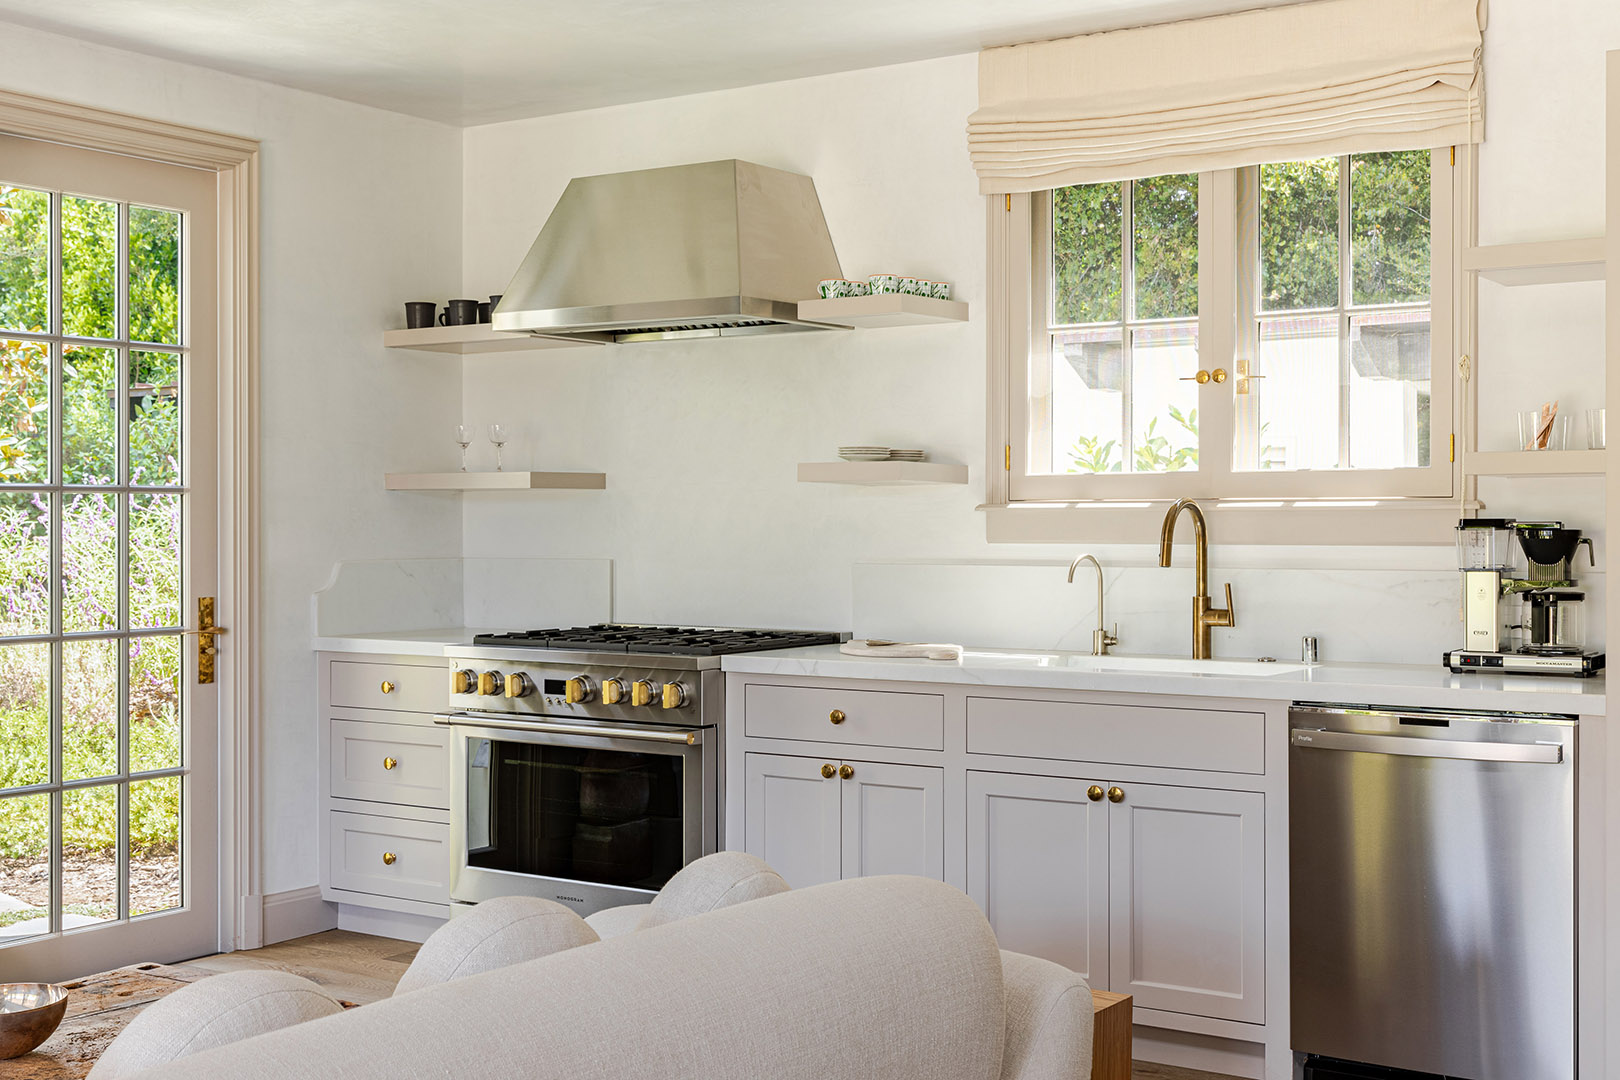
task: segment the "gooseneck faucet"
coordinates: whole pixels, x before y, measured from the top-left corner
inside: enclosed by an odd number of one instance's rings
[[[1088,553],[1079,556],[1071,563],[1068,573],[1068,583],[1073,583],[1076,570],[1082,562],[1089,561],[1096,570],[1097,580],[1097,627],[1093,633],[1092,656],[1107,656],[1109,647],[1118,644],[1118,626],[1116,622],[1114,633],[1110,634],[1105,630],[1104,605],[1104,587],[1103,572],[1099,561],[1092,555]]]
[[[1192,499],[1181,498],[1169,508],[1162,525],[1160,543],[1160,566],[1171,567],[1175,527],[1180,514],[1185,510],[1191,514],[1194,528],[1195,566],[1195,594],[1193,598],[1193,659],[1209,659],[1211,655],[1211,629],[1216,626],[1231,627],[1235,625],[1235,611],[1230,583],[1225,585],[1226,609],[1213,608],[1208,592],[1207,569],[1208,558],[1206,524],[1202,511]]]

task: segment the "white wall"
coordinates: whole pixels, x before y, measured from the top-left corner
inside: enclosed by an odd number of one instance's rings
[[[911,626],[903,588],[872,589],[891,599],[888,611],[851,596],[853,565],[897,561],[1045,561],[1053,564],[1051,604],[1071,610],[1075,626],[1090,624],[1091,591],[1064,589],[1060,564],[1080,548],[988,546],[979,513],[984,463],[984,210],[965,151],[964,120],[976,103],[976,59],[966,56],[470,129],[465,140],[464,286],[469,295],[500,291],[571,176],[735,156],[813,175],[846,273],[911,272],[953,280],[975,317],[963,326],[626,346],[469,358],[464,368],[464,416],[518,424],[517,460],[550,467],[606,470],[608,492],[559,498],[513,495],[468,498],[463,506],[466,555],[591,554],[615,558],[619,618],[849,628],[864,634]],[[1536,0],[1497,0],[1487,38],[1487,144],[1482,157],[1481,232],[1486,241],[1599,234],[1602,230],[1602,55],[1620,44],[1620,10],[1603,0],[1564,0],[1553,17]],[[1449,532],[1430,549],[1215,549],[1212,582],[1231,571],[1246,626],[1226,647],[1294,656],[1300,627],[1317,627],[1328,660],[1412,659],[1415,626],[1425,663],[1456,643],[1454,559]],[[1509,371],[1485,401],[1490,449],[1521,400],[1558,396],[1571,409],[1598,402],[1602,335],[1600,293],[1579,287],[1483,296],[1481,370]],[[830,459],[839,442],[929,446],[936,459],[970,464],[967,488],[899,490],[795,484],[795,462]],[[1138,642],[1182,641],[1191,570],[1158,570],[1149,535],[1138,545],[1095,549],[1109,566],[1113,611],[1131,614]],[[1484,485],[1493,510],[1520,516],[1561,516],[1582,527],[1601,528],[1601,489],[1589,480]],[[968,614],[997,600],[974,568],[955,578],[931,569],[928,607],[951,601]],[[1242,578],[1276,564],[1291,567],[1289,591],[1246,606]],[[1031,618],[1029,648],[1071,640]],[[1178,575],[1176,587],[1130,586],[1149,574]],[[1380,636],[1377,626],[1403,626],[1404,634]]]
[[[264,892],[296,889],[316,881],[315,668],[309,645],[309,596],[326,581],[336,560],[361,556],[458,554],[458,513],[448,500],[385,494],[380,480],[385,469],[411,468],[432,461],[422,433],[442,431],[447,446],[461,391],[455,365],[430,354],[384,354],[379,330],[403,323],[400,300],[448,296],[459,283],[460,134],[456,129],[180,64],[157,60],[10,25],[0,25],[5,54],[0,87],[256,138],[262,141],[261,378],[263,730]]]

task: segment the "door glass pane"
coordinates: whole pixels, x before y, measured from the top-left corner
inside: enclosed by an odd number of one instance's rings
[[[1051,379],[1051,462],[1031,461],[1032,470],[1056,473],[1102,473],[1122,471],[1125,442],[1124,427],[1125,352],[1120,328],[1114,327],[1052,334]]]
[[[1198,310],[1198,210],[1199,186],[1197,174],[1160,176],[1133,182],[1133,243],[1135,318],[1152,319],[1196,317]]]
[[[1339,159],[1332,158],[1309,161],[1260,165],[1260,310],[1281,311],[1338,306],[1339,294]]]
[[[1052,191],[1052,322],[1063,325],[1118,321],[1122,316],[1123,238],[1123,190],[1121,184],[1101,184],[1060,188]]]
[[[50,629],[50,568],[49,495],[41,491],[12,490],[0,492],[0,636],[21,636],[47,633]]]
[[[131,205],[129,209],[129,272],[130,340],[141,342],[179,344],[178,327],[180,268],[179,242],[180,215],[176,212]]]
[[[178,486],[180,482],[181,424],[180,373],[181,359],[179,353],[131,352],[130,359],[129,483],[140,486]]]
[[[1427,302],[1430,295],[1431,181],[1429,150],[1360,155],[1351,158],[1351,215],[1353,304],[1358,305]]]
[[[181,556],[181,495],[175,494],[141,493],[130,495],[129,534],[129,592],[130,626],[137,629],[180,626]]]
[[[69,336],[110,339],[116,337],[117,293],[117,203],[66,195],[62,199],[62,311],[63,332]]]
[[[107,784],[91,787],[70,789],[62,792],[62,925],[65,930],[118,919],[118,784]]]
[[[1340,384],[1338,316],[1306,316],[1261,319],[1259,329],[1260,371],[1265,377],[1248,382],[1258,413],[1258,426],[1245,433],[1259,451],[1248,456],[1259,469],[1337,469],[1340,459]],[[1240,426],[1239,438],[1246,435]]]
[[[19,330],[41,333],[49,332],[49,271],[50,193],[0,183],[0,329]]]
[[[0,790],[46,783],[49,779],[49,736],[50,646],[45,643],[0,646]],[[5,831],[8,827],[4,812],[0,810],[0,874],[9,855],[5,854]],[[4,908],[0,905],[0,918],[4,917]],[[0,894],[5,892],[4,884],[0,884]],[[13,810],[21,804],[9,803]]]
[[[0,483],[45,483],[49,481],[50,361],[48,346],[41,342],[0,339]]]
[[[117,395],[117,353],[113,349],[66,345],[63,351],[62,403],[63,413],[63,484],[108,485],[116,483],[117,467],[117,420],[115,406]]]
[[[129,639],[129,709],[130,771],[137,772],[177,767],[181,764],[180,681],[183,637],[175,636],[145,636]]]
[[[118,771],[118,642],[114,639],[68,640],[62,646],[62,777],[68,781],[115,775]]]
[[[120,496],[103,492],[74,492],[61,495],[64,505],[62,532],[62,627],[67,633],[113,629],[117,616],[117,512]]]
[[[1426,309],[1352,316],[1350,336],[1351,364],[1349,387],[1350,456],[1352,468],[1399,468],[1426,467],[1430,462],[1430,428],[1431,358],[1429,313]]]
[[[176,908],[182,904],[180,868],[181,779],[177,776],[137,781],[130,783],[130,898],[129,913],[133,916]]]
[[[49,932],[50,876],[50,811],[48,794],[0,798],[0,944]]]
[[[1198,383],[1192,379],[1198,369],[1197,328],[1195,324],[1153,326],[1133,331],[1131,400],[1134,437],[1132,471],[1140,473],[1159,473],[1198,469]]]

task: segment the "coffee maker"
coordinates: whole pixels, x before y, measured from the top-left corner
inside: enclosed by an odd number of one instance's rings
[[[1447,652],[1444,663],[1453,671],[1493,671],[1590,677],[1604,668],[1604,654],[1585,649],[1583,620],[1584,594],[1576,589],[1576,556],[1584,544],[1590,565],[1595,565],[1591,539],[1557,521],[1516,522],[1510,519],[1463,519],[1457,527],[1457,549],[1463,581],[1464,648]]]

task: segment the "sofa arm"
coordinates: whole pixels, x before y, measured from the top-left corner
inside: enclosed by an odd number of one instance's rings
[[[1003,950],[1001,954],[1006,1004],[1006,1033],[1001,1080],[1086,1080],[1091,1076],[1094,1014],[1091,990],[1081,976],[1053,962]]]

